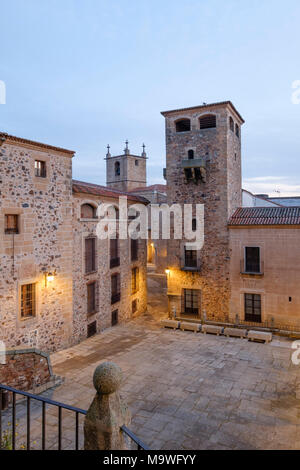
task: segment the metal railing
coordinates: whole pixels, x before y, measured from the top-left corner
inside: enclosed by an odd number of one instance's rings
[[[74,413],[75,417],[74,423],[75,427],[74,432],[75,450],[79,450],[80,444],[80,437],[79,433],[80,423],[80,416],[85,416],[88,412],[82,409],[61,403],[42,396],[34,395],[28,392],[18,390],[0,383],[0,450],[3,450],[3,418],[4,412],[9,413],[11,407],[11,449],[16,451],[17,423],[17,395],[22,397],[22,403],[26,402],[26,424],[25,428],[26,444],[26,450],[31,450],[31,426],[32,422],[31,415],[31,406],[33,402],[39,402],[42,406],[41,415],[42,413],[41,430],[41,449],[46,451],[47,435],[47,406],[52,406],[57,408],[57,449],[62,451],[63,431],[63,420],[62,411],[65,410]],[[150,450],[134,433],[124,425],[120,430],[132,440],[137,446],[137,450]]]

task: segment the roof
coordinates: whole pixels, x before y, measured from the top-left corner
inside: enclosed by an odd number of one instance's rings
[[[52,150],[69,154],[71,156],[75,155],[75,151],[66,149],[59,147],[54,146],[43,143],[22,138],[10,135],[6,133],[0,132],[0,145],[1,147],[1,143],[5,143],[7,141],[18,144],[28,145],[33,146],[37,146],[43,149],[50,150]]]
[[[73,193],[81,193],[93,195],[98,196],[104,196],[114,198],[118,198],[121,196],[127,196],[129,200],[148,204],[149,202],[147,199],[141,196],[136,196],[127,192],[125,192],[105,187],[105,186],[98,185],[91,183],[83,182],[75,180],[72,180],[73,186]]]
[[[241,208],[237,209],[229,221],[229,226],[251,226],[274,225],[300,225],[300,207],[248,207],[246,208]]]
[[[281,204],[278,202],[273,201],[272,199],[268,197],[264,197],[261,195],[257,195],[247,190],[243,189],[242,188],[242,192],[247,193],[253,197],[253,198],[265,201],[270,203],[276,206],[283,206],[283,204]],[[300,203],[299,204],[300,206]]]
[[[160,184],[149,185],[151,186],[140,187],[136,188],[130,191],[130,193],[143,192],[152,192],[156,191],[158,192],[162,192],[166,193],[167,189],[167,185],[161,184]]]
[[[172,113],[182,112],[186,111],[190,111],[198,109],[204,109],[212,107],[220,107],[225,105],[229,105],[244,124],[244,120],[231,101],[222,101],[224,102],[220,102],[207,104],[202,105],[176,109],[162,112],[160,113],[164,116],[166,116]]]

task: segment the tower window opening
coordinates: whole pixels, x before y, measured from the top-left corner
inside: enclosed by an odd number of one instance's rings
[[[191,121],[188,119],[183,119],[176,122],[176,131],[177,133],[184,132],[189,132],[191,129]]]
[[[232,117],[231,116],[229,120],[230,125],[230,129],[233,133],[234,131],[234,122]]]
[[[189,150],[188,153],[188,158],[189,160],[193,160],[194,158],[194,150]]]
[[[236,123],[236,135],[239,139],[240,134],[240,130],[238,125]]]
[[[120,162],[116,162],[115,165],[115,176],[120,176]]]
[[[206,115],[204,116],[203,116],[199,119],[200,123],[200,129],[203,129],[216,128],[216,116],[214,115]]]
[[[135,166],[139,166],[139,161],[137,160],[135,160]]]

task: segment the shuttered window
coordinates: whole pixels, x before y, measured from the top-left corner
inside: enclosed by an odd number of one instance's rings
[[[199,303],[198,299],[199,295],[199,291],[197,290],[183,289],[182,300],[182,313],[185,314],[198,315],[199,313]]]
[[[36,177],[40,177],[45,178],[46,176],[46,162],[37,160],[35,162],[35,175]]]
[[[261,323],[262,318],[261,317],[261,295],[255,294],[247,294],[249,293],[245,294],[245,320],[250,322],[254,322]]]
[[[131,240],[131,261],[135,261],[138,260],[138,240],[132,239]]]
[[[7,214],[9,215],[5,215],[5,234],[17,234],[19,233],[18,222],[18,215],[13,215]]]
[[[96,239],[94,238],[86,238],[85,241],[85,272],[86,274],[97,271],[96,270]]]
[[[197,268],[197,252],[198,251],[194,250],[185,249],[185,267],[190,268]]]
[[[191,121],[188,119],[182,119],[176,122],[176,132],[178,133],[185,132],[189,132],[191,129]]]
[[[81,207],[81,218],[87,219],[91,219],[96,218],[96,211],[95,207],[90,204],[83,204]]]
[[[35,317],[36,313],[36,285],[34,284],[27,284],[21,286],[21,318],[26,318]]]
[[[91,283],[87,284],[87,315],[91,315],[97,312],[98,310],[98,284],[96,281]]]
[[[121,296],[120,289],[120,274],[118,273],[111,276],[111,304],[113,304],[119,301],[120,301]]]
[[[137,267],[132,269],[131,282],[131,288],[132,294],[135,294],[139,289],[139,267],[138,269]]]
[[[200,118],[200,129],[203,129],[216,128],[216,116],[214,115],[205,115]]]
[[[260,248],[258,247],[246,247],[245,250],[245,271],[248,273],[260,273]]]
[[[120,265],[119,248],[119,242],[118,238],[114,238],[116,239],[110,239],[110,268],[118,267]]]

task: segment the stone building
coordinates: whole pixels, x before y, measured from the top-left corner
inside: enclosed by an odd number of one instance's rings
[[[96,208],[100,202],[108,202],[118,206],[119,197],[128,195],[128,205],[137,202],[147,204],[147,199],[96,185],[72,181],[72,151],[8,135],[1,133],[0,138],[0,298],[0,341],[4,342],[7,348],[14,348],[18,346],[37,347],[45,351],[57,350],[71,345],[101,330],[142,312],[146,307],[146,242],[127,240],[98,240],[95,231],[97,223]]]
[[[266,195],[256,195],[241,189],[241,127],[244,121],[230,101],[202,106],[163,112],[166,123],[166,172],[169,204],[204,204],[204,247],[197,251],[186,247],[186,240],[171,240],[168,244],[168,294],[170,315],[200,319],[223,322],[235,322],[290,329],[300,327],[300,230],[300,207],[296,207],[300,198],[270,198]]]
[[[201,252],[186,247],[187,240],[171,240],[168,244],[168,292],[170,311],[198,316],[205,314],[212,320],[228,320],[230,300],[230,243],[228,221],[233,212],[242,205],[241,182],[241,127],[244,121],[230,101],[209,105],[163,112],[166,125],[166,170],[169,204],[204,204],[205,208],[204,232],[205,242]]]

